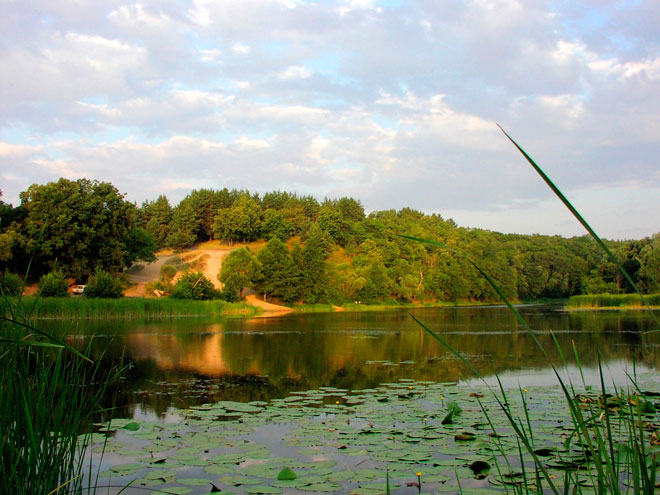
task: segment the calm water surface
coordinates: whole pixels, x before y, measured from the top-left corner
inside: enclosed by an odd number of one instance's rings
[[[403,378],[449,382],[470,378],[470,372],[460,360],[422,330],[410,317],[407,311],[348,313],[289,314],[282,317],[214,320],[191,318],[143,321],[86,321],[73,324],[55,321],[43,322],[43,326],[63,331],[71,341],[86,345],[93,334],[92,353],[109,365],[118,362],[122,354],[131,367],[118,391],[118,405],[123,416],[149,418],[164,417],[168,411],[219,400],[263,400],[285,396],[292,391],[330,386],[352,389],[362,389]],[[566,313],[558,306],[524,306],[521,311],[554,363],[561,363],[560,354],[553,342],[551,330],[556,337],[572,372],[577,377],[573,344],[589,380],[595,380],[599,351],[617,381],[636,366],[638,370],[657,369],[660,365],[660,334],[646,332],[653,329],[652,320],[643,311]],[[547,358],[506,308],[499,307],[415,309],[412,313],[440,335],[484,376],[498,375],[508,382],[526,384],[554,383]]]

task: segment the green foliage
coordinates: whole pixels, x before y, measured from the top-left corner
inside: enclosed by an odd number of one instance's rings
[[[328,286],[330,281],[328,264],[326,260],[329,251],[330,243],[316,223],[311,228],[303,249],[299,257],[292,256],[294,260],[298,258],[297,264],[301,274],[299,289],[300,291],[300,297],[303,302],[314,304],[328,299]]]
[[[220,292],[214,287],[213,283],[200,272],[187,272],[178,279],[172,291],[171,296],[178,299],[207,300],[216,299],[220,297]]]
[[[167,244],[177,250],[182,250],[192,245],[197,239],[196,232],[199,226],[199,220],[193,208],[190,204],[181,204],[175,209],[167,240]]]
[[[138,225],[146,230],[153,238],[155,247],[159,249],[165,246],[169,232],[169,227],[172,220],[173,211],[166,196],[161,194],[155,201],[145,201],[138,211]]]
[[[123,282],[108,272],[103,270],[97,270],[89,279],[85,287],[84,296],[90,298],[119,298],[123,297]]]
[[[6,270],[0,278],[0,295],[7,296],[17,296],[21,294],[23,289],[23,279],[19,276]]]
[[[173,279],[177,272],[177,268],[169,264],[165,264],[161,266],[160,273],[161,279],[164,281],[169,282]]]
[[[258,239],[261,233],[262,217],[262,208],[258,201],[247,194],[243,194],[238,199],[230,208],[222,208],[218,210],[215,220],[213,229],[216,238],[233,242],[236,241],[248,242]]]
[[[239,300],[243,299],[243,290],[250,285],[250,266],[253,256],[247,248],[240,248],[230,252],[224,259],[217,279],[224,285],[223,292],[226,296],[227,300]]]
[[[45,275],[40,279],[39,286],[39,295],[42,297],[63,297],[68,296],[68,281],[64,274],[61,270],[55,270]]]
[[[0,203],[0,268],[19,273],[27,267],[32,251],[36,254],[31,273],[38,276],[56,266],[81,280],[98,267],[114,273],[140,259],[148,261],[154,259],[154,249],[168,245],[179,251],[213,237],[231,242],[248,242],[275,237],[281,240],[299,236],[301,245],[288,254],[295,267],[287,266],[295,282],[281,280],[281,267],[273,271],[256,256],[249,264],[249,278],[264,294],[289,301],[344,303],[357,300],[403,304],[446,301],[483,303],[497,300],[497,294],[464,259],[403,241],[396,236],[404,234],[436,241],[458,248],[492,275],[506,296],[512,300],[563,298],[584,293],[623,293],[633,291],[633,283],[644,293],[660,290],[660,235],[635,241],[601,241],[617,256],[615,261],[599,252],[597,243],[585,236],[568,239],[557,236],[501,234],[484,230],[458,228],[454,221],[408,208],[373,212],[366,216],[360,202],[351,198],[327,199],[321,205],[312,197],[277,191],[260,196],[243,190],[194,190],[173,210],[165,195],[136,209],[124,201],[109,184],[64,180],[44,186],[32,186],[23,196],[28,200],[19,209]],[[100,205],[103,198],[109,198],[108,211],[125,212],[123,226],[111,228],[113,216]],[[226,283],[224,297],[240,299],[243,284]],[[266,279],[275,273],[283,287]],[[618,264],[630,272],[630,280],[623,276]],[[42,228],[43,242],[38,241]],[[159,282],[166,291],[166,282]]]
[[[150,263],[156,260],[155,251],[155,244],[153,236],[144,229],[140,228],[131,228],[125,240],[126,252],[124,259],[125,266],[129,266],[138,261],[142,261]]]
[[[97,269],[119,271],[125,266],[126,240],[136,215],[135,206],[124,198],[111,183],[80,179],[76,181],[61,179],[44,185],[32,185],[20,196],[27,215],[22,225],[22,232],[28,243],[26,250],[35,254],[32,272],[38,274],[59,267],[68,275],[80,280]]]
[[[280,300],[284,302],[294,302],[299,296],[299,286],[301,275],[300,270],[293,261],[286,245],[275,236],[262,248],[258,252],[255,258],[257,263],[253,263],[250,268],[252,276],[251,282],[257,292]]]
[[[245,303],[229,303],[222,300],[200,301],[177,299],[171,297],[151,298],[132,298],[110,299],[75,297],[67,298],[51,298],[38,300],[34,314],[34,318],[87,319],[115,319],[169,318],[181,316],[207,316],[240,315],[251,316],[258,313],[258,309]],[[37,301],[35,296],[24,297],[24,305],[29,308]]]
[[[599,308],[618,308],[622,307],[637,308],[643,308],[642,300],[635,294],[615,294],[601,293],[599,294],[594,294],[571,296],[567,302],[566,307],[571,308],[580,308],[584,309]],[[645,298],[650,306],[660,307],[660,293],[646,295]]]
[[[84,480],[86,452],[92,432],[89,427],[98,413],[103,412],[102,402],[108,398],[109,387],[117,383],[122,367],[103,368],[99,362],[93,363],[58,339],[31,328],[30,321],[0,321],[0,332],[3,337],[0,345],[0,430],[3,436],[0,445],[0,493],[22,495],[57,493],[62,494],[88,493],[94,480]],[[14,308],[16,314],[21,308]]]

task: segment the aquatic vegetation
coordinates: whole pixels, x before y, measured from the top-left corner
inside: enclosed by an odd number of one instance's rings
[[[129,486],[123,493],[141,493],[147,487],[155,493],[207,493],[215,489],[220,493],[340,493],[363,494],[410,493],[456,493],[459,483],[464,494],[515,492],[527,486],[534,493],[549,489],[547,484],[535,475],[535,458],[520,455],[519,423],[512,424],[505,415],[497,414],[500,404],[487,388],[404,379],[372,389],[352,392],[330,387],[294,393],[287,397],[266,402],[243,403],[224,401],[181,410],[181,421],[170,423],[125,419],[99,425],[94,440],[97,449],[105,445],[106,455],[98,485]],[[594,493],[595,459],[581,442],[564,401],[563,391],[556,387],[528,387],[519,394],[507,390],[507,412],[524,418],[533,433],[528,439],[536,456],[557,487],[580,486],[583,493]],[[574,397],[586,417],[607,409],[615,453],[625,458],[628,431],[613,427],[627,416],[641,414],[645,425],[640,433],[651,454],[660,453],[660,444],[652,445],[660,422],[657,412],[660,389],[654,374],[638,377],[640,389],[620,390],[624,395],[603,399],[599,392],[582,386]],[[450,410],[455,412],[451,423],[442,422]],[[586,427],[596,433],[595,420]],[[633,468],[631,464],[622,465],[622,472]],[[645,404],[642,413],[637,404]]]
[[[92,478],[82,479],[86,467],[84,455],[91,438],[90,433],[84,433],[97,415],[103,411],[103,403],[109,398],[108,387],[117,380],[123,368],[102,369],[99,362],[93,362],[64,342],[32,326],[28,321],[17,316],[0,320],[0,433],[0,493],[21,495],[81,493],[83,489],[87,490],[94,482]]]
[[[565,307],[572,309],[617,308],[628,308],[643,309],[644,305],[638,296],[634,294],[594,294],[590,295],[571,296]],[[650,294],[645,296],[647,303],[653,307],[660,307],[660,294]]]
[[[202,301],[176,299],[167,297],[159,298],[128,298],[114,299],[74,297],[66,298],[41,298],[37,301],[35,297],[22,297],[22,305],[28,308],[32,308],[33,318],[101,318],[105,319],[114,318],[164,318],[182,316],[254,315],[259,313],[259,309],[244,303],[230,303],[222,300]],[[9,302],[15,306],[18,300],[14,299]]]

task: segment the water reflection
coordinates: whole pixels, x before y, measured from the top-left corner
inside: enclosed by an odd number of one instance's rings
[[[233,319],[218,321],[183,319],[142,322],[110,321],[81,323],[75,341],[84,345],[93,334],[92,351],[96,358],[103,356],[108,365],[123,356],[132,366],[119,392],[119,403],[126,415],[132,415],[136,404],[144,411],[161,414],[171,407],[183,407],[215,400],[262,400],[285,395],[293,390],[333,386],[352,389],[370,388],[384,382],[405,378],[440,381],[454,381],[469,377],[470,373],[463,363],[427,334],[404,311],[369,313],[292,314],[276,318]],[[642,312],[565,313],[552,306],[524,307],[523,313],[554,363],[561,362],[560,352],[555,346],[551,332],[556,336],[563,354],[569,363],[574,363],[573,344],[578,349],[581,363],[589,369],[597,366],[599,351],[608,362],[635,363],[656,369],[660,363],[660,335],[643,333],[652,329],[651,319]],[[548,368],[547,359],[506,308],[462,308],[458,309],[420,309],[413,312],[464,356],[484,375],[522,370],[532,376]],[[63,322],[48,322],[50,328],[59,327],[64,334],[71,332]]]

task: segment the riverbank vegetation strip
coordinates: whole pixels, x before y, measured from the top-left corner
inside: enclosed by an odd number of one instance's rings
[[[107,318],[157,318],[199,316],[253,316],[260,313],[260,309],[245,303],[231,303],[221,300],[204,301],[184,300],[166,297],[160,298],[132,298],[110,299],[77,297],[61,298],[49,298],[23,297],[21,302],[23,307],[33,308],[33,318],[37,319],[54,318],[75,318],[84,319]],[[11,301],[15,307],[17,301]],[[3,310],[7,311],[7,306],[3,306]]]
[[[570,310],[577,309],[647,309],[637,294],[596,294],[594,295],[585,295],[571,296],[568,301],[565,307]],[[650,294],[645,296],[646,302],[653,308],[660,308],[660,293],[656,294]]]
[[[173,208],[165,196],[138,206],[117,199],[117,192],[111,184],[64,180],[32,188],[21,196],[21,204],[15,207],[0,202],[0,283],[7,294],[14,274],[25,274],[30,260],[29,281],[34,282],[54,270],[80,285],[101,269],[115,275],[132,276],[126,269],[137,261],[153,259],[153,249],[172,248],[179,252],[173,259],[185,257],[179,253],[196,245],[230,252],[222,261],[223,299],[242,299],[246,288],[281,303],[330,304],[341,305],[357,301],[373,304],[469,301],[494,302],[498,297],[493,288],[475,273],[466,259],[478,260],[481,267],[494,278],[509,300],[532,300],[542,298],[566,298],[572,295],[633,292],[636,286],[643,294],[658,291],[656,282],[660,277],[660,235],[629,241],[599,241],[611,254],[599,251],[599,242],[585,236],[568,239],[556,236],[506,234],[457,226],[452,219],[407,208],[366,213],[359,200],[348,197],[318,201],[313,197],[278,191],[257,195],[244,190],[195,190]],[[104,256],[93,256],[79,247],[104,245],[109,231],[96,229],[92,225],[108,225],[121,234],[121,242],[103,251]],[[466,255],[460,258],[397,237],[401,233],[442,243]],[[115,197],[116,216],[126,220],[118,226],[98,214],[98,203]],[[214,282],[217,273],[206,274]],[[616,263],[626,268],[627,278]],[[74,197],[70,191],[83,191]]]

